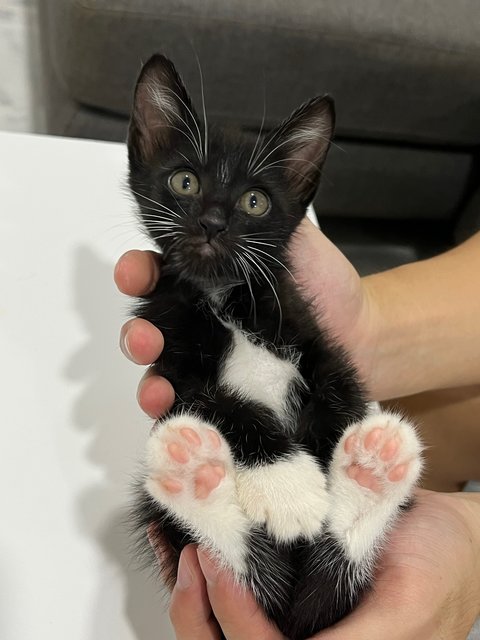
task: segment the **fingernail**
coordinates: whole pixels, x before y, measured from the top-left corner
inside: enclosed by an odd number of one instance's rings
[[[181,553],[178,567],[177,574],[176,587],[181,590],[185,590],[190,587],[193,582],[193,574],[191,570],[185,557],[184,553]]]
[[[207,582],[207,584],[212,585],[216,583],[218,576],[218,568],[210,558],[205,553],[198,549],[197,554],[199,561],[200,566]]]
[[[127,331],[121,338],[120,342],[120,346],[121,350],[124,354],[126,356],[130,359],[133,360],[130,349],[129,342],[129,332]]]

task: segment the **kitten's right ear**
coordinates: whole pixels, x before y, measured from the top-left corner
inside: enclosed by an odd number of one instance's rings
[[[201,145],[198,118],[194,110],[189,96],[172,62],[162,55],[156,54],[147,61],[142,69],[135,88],[133,109],[130,121],[128,136],[128,148],[130,161],[142,164],[148,164],[159,149],[169,149],[177,136],[184,136],[189,139],[196,151],[201,152]]]

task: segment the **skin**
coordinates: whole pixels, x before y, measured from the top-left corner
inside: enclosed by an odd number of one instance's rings
[[[478,551],[480,540],[473,537],[473,526],[480,524],[480,504],[472,498],[465,498],[463,494],[441,494],[422,491],[418,497],[418,505],[393,532],[376,578],[375,588],[352,614],[333,627],[314,636],[317,640],[440,640],[465,640],[480,609],[480,555]],[[220,626],[228,640],[250,640],[255,637],[270,640],[279,640],[284,637],[265,617],[249,592],[234,584],[229,574],[217,569],[213,561],[192,545],[183,550],[177,583],[172,594],[170,615],[178,640],[218,640]]]
[[[473,390],[473,403],[478,402],[475,391],[480,382],[480,288],[480,232],[462,245],[440,256],[361,279],[353,267],[333,244],[308,221],[304,221],[291,245],[291,259],[295,278],[313,299],[318,318],[350,352],[373,398],[382,400],[461,386]],[[314,637],[324,640],[384,640],[464,640],[480,610],[480,494],[422,492],[415,509],[407,514],[391,536],[372,592],[352,614],[335,626]],[[201,551],[190,545],[182,554],[177,583],[172,595],[170,614],[178,640],[217,640],[220,626],[228,640],[275,639],[282,637],[276,628],[267,621],[249,593],[233,583],[228,573],[218,571],[212,561]],[[115,270],[115,280],[120,291],[131,296],[145,295],[153,289],[161,271],[161,263],[157,253],[131,251],[120,258]],[[163,348],[163,338],[160,331],[143,320],[133,319],[122,327],[120,345],[125,355],[134,362],[145,365],[156,361]],[[168,381],[147,373],[139,384],[138,401],[143,410],[153,418],[162,415],[173,403],[174,391]]]

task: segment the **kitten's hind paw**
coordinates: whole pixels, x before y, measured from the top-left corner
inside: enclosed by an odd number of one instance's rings
[[[382,537],[397,515],[400,506],[408,501],[421,472],[421,447],[414,428],[406,421],[394,414],[378,413],[347,429],[334,452],[329,474],[329,486],[332,499],[332,507],[329,517],[329,526],[336,539],[341,541],[351,559],[360,560]]]
[[[152,431],[147,446],[147,476],[144,484],[151,497],[166,509],[190,531],[195,540],[220,553],[223,560],[238,573],[243,572],[244,542],[249,524],[237,501],[235,483],[236,475],[232,457],[227,443],[215,427],[191,415],[182,415],[159,422]]]
[[[168,422],[156,428],[162,431],[152,434],[149,454],[149,458],[153,481],[157,483],[156,489],[173,496],[182,493],[188,494],[192,498],[203,500],[208,498],[214,489],[218,488],[226,474],[226,466],[231,466],[228,449],[215,429],[203,424],[192,425],[189,420],[178,419],[176,423]]]

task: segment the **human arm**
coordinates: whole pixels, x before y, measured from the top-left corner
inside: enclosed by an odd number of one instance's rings
[[[454,249],[430,259],[416,262],[361,278],[353,267],[333,244],[309,222],[305,220],[293,243],[291,254],[295,276],[302,287],[312,296],[319,321],[325,323],[351,355],[375,400],[396,398],[428,390],[480,383],[480,232]]]

